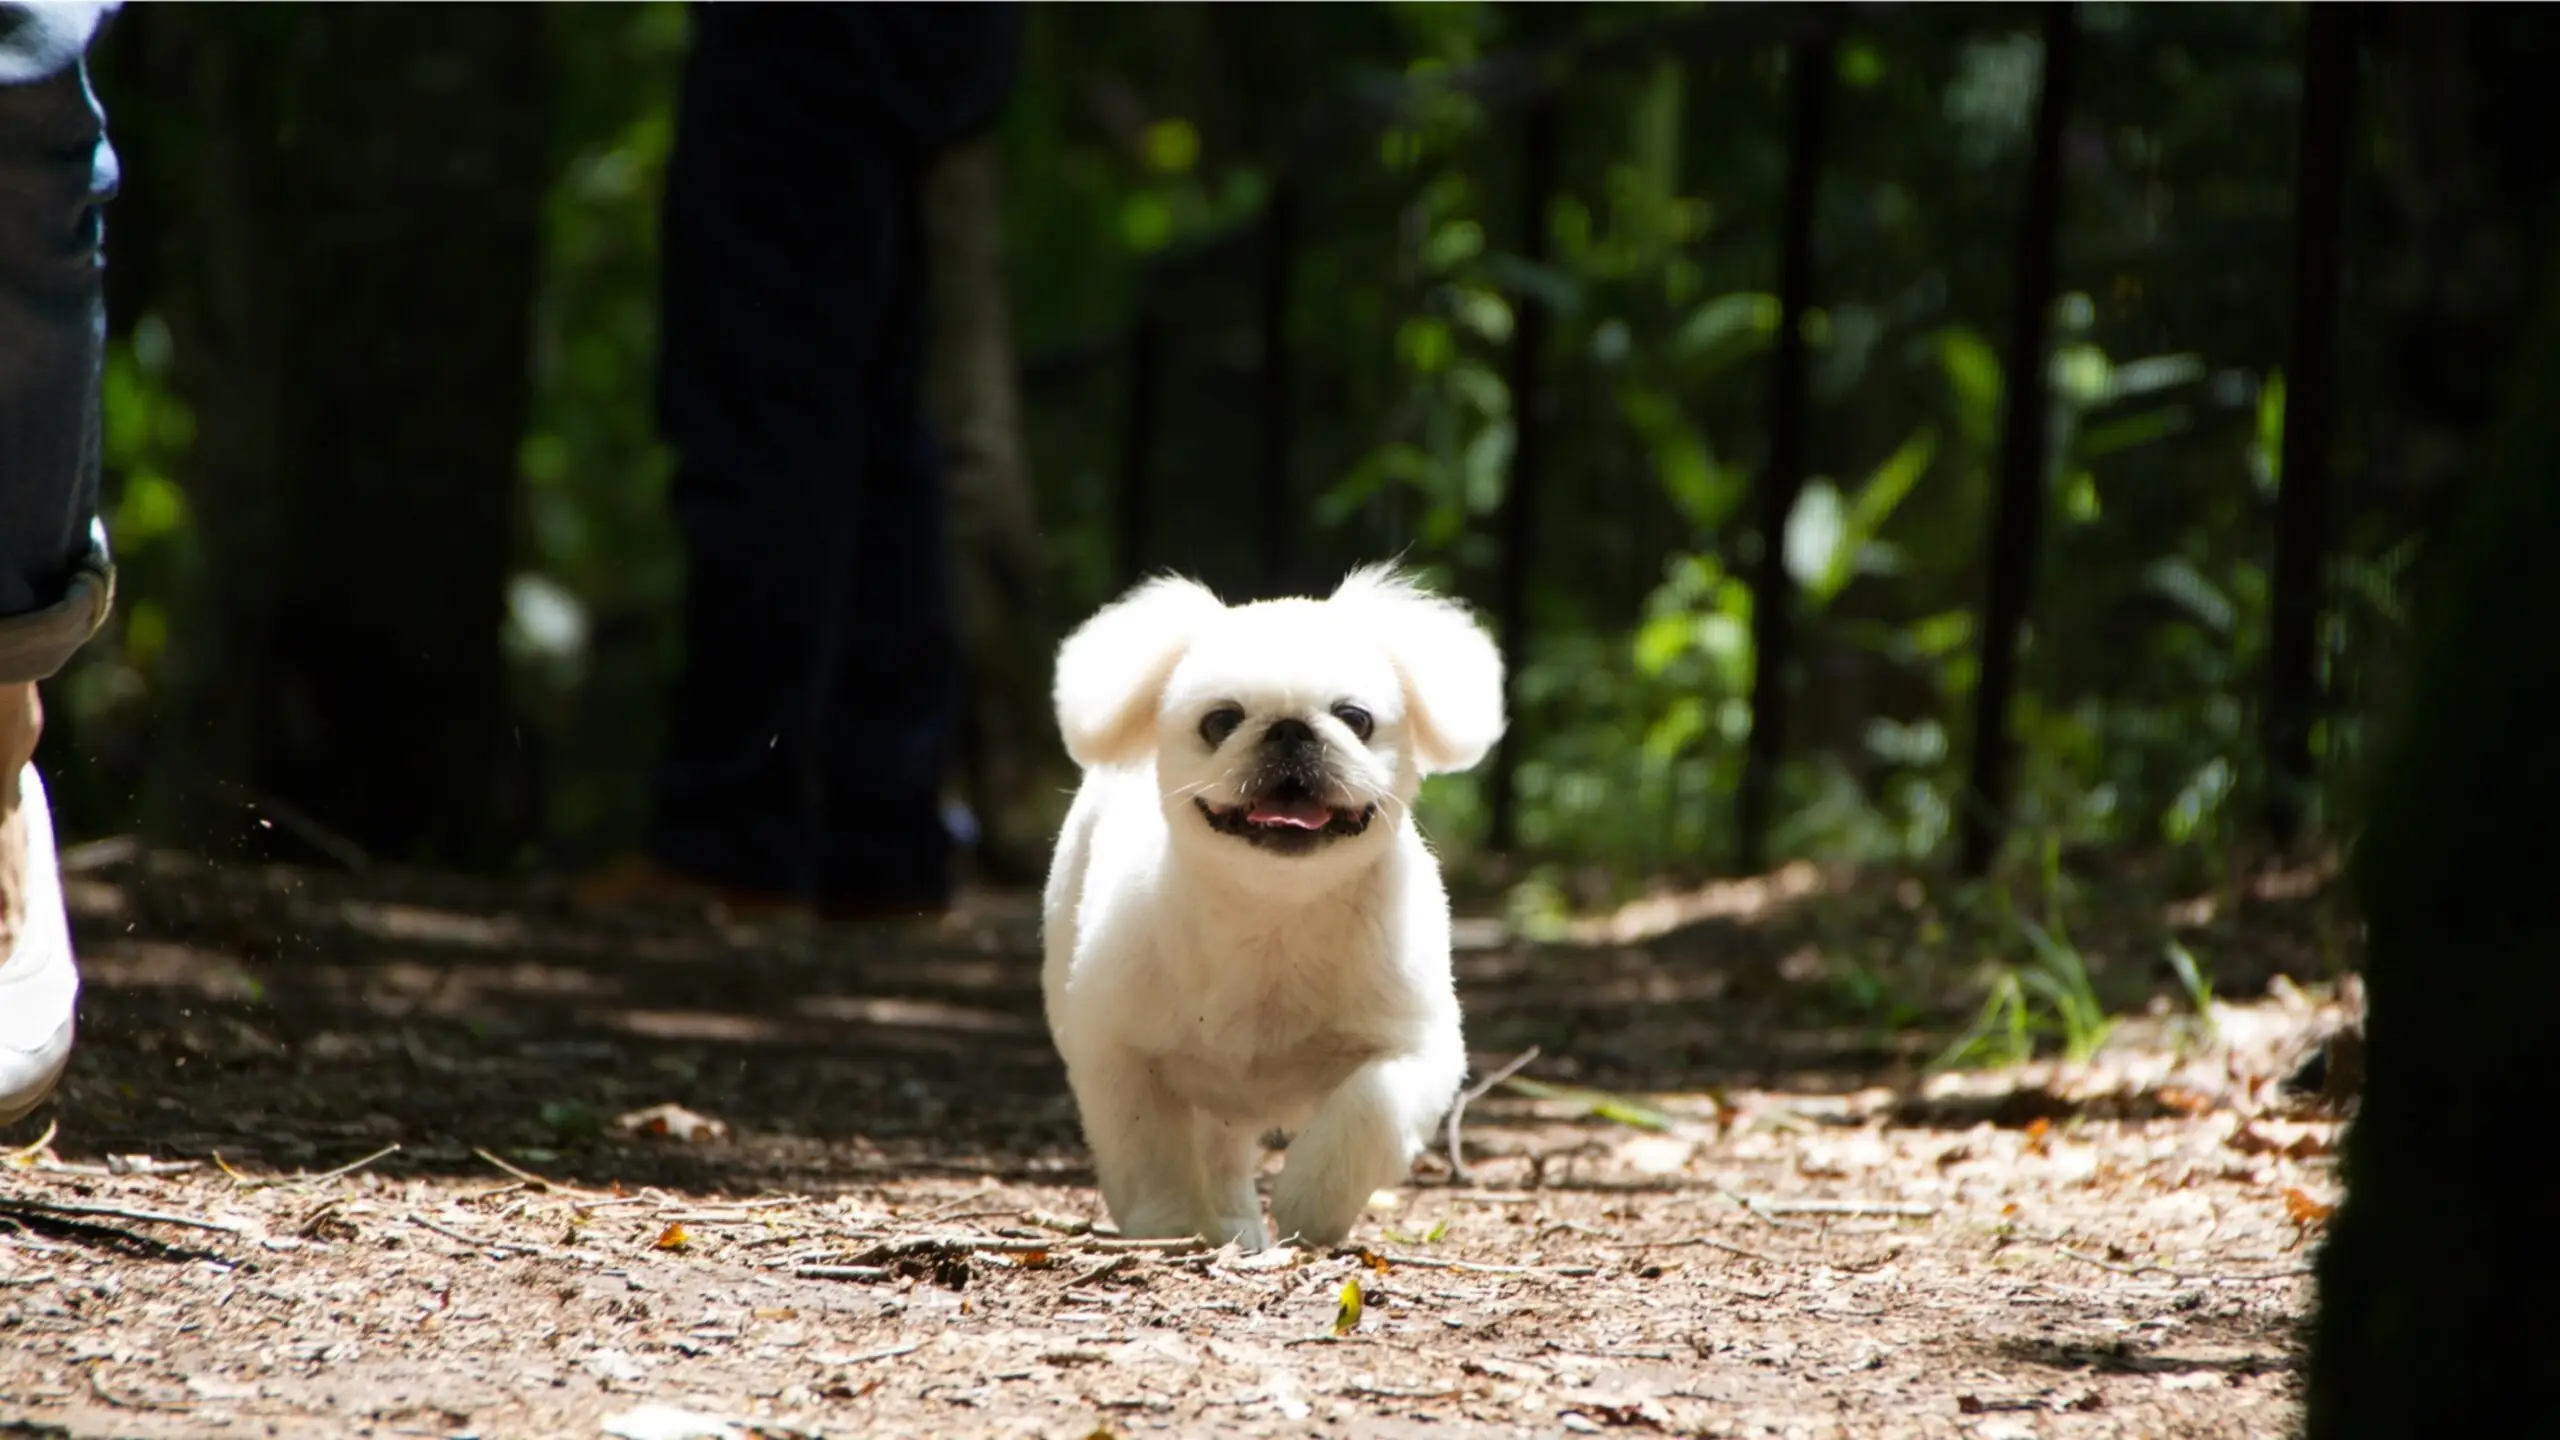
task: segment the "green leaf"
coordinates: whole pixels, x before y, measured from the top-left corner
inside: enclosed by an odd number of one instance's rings
[[[1504,1082],[1506,1087],[1533,1098],[1554,1100],[1583,1106],[1583,1113],[1628,1126],[1657,1132],[1671,1130],[1677,1123],[1670,1115],[1634,1099],[1596,1090],[1555,1085],[1514,1076]]]
[[[1775,335],[1783,313],[1779,300],[1773,294],[1740,292],[1716,297],[1692,312],[1665,346],[1669,358],[1708,376],[1760,351]]]
[[[1170,118],[1151,123],[1143,133],[1140,146],[1148,168],[1160,174],[1178,175],[1188,173],[1197,162],[1201,148],[1199,133],[1189,121],[1178,118]]]
[[[1990,344],[1977,334],[1961,327],[1949,327],[1939,335],[1939,356],[1955,405],[1957,420],[1967,437],[1977,443],[1988,443],[1995,432],[2003,384],[2001,365]]]
[[[2230,634],[2237,613],[2231,599],[2202,575],[2183,555],[2168,555],[2154,561],[2141,572],[2144,588],[2177,604],[2204,627],[2217,634]]]
[[[1120,227],[1123,240],[1131,250],[1143,254],[1162,249],[1170,240],[1173,228],[1173,214],[1170,204],[1165,197],[1149,191],[1141,191],[1128,196],[1121,205]]]
[[[2260,388],[2255,435],[2251,455],[2252,478],[2261,497],[2272,498],[2280,485],[2282,465],[2282,445],[2286,408],[2286,385],[2282,372],[2270,372]]]

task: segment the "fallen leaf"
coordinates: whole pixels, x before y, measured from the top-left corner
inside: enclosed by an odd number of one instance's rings
[[[1666,1132],[1675,1128],[1677,1122],[1665,1112],[1628,1097],[1577,1087],[1552,1085],[1515,1075],[1503,1082],[1509,1089],[1532,1098],[1572,1102],[1583,1107],[1583,1113],[1635,1128]]]
[[[851,1400],[863,1398],[883,1384],[880,1378],[874,1377],[857,1386],[844,1379],[832,1380],[816,1392],[823,1398],[838,1400]]]
[[[2028,1154],[2042,1156],[2049,1153],[2050,1120],[2046,1117],[2038,1116],[2025,1127],[2025,1147]]]
[[[2329,1153],[2334,1149],[2334,1142],[2326,1136],[2306,1130],[2288,1141],[2268,1135],[2253,1122],[2243,1121],[2225,1142],[2228,1146],[2245,1154],[2280,1155],[2297,1161]]]
[[[653,1244],[659,1250],[680,1252],[689,1249],[692,1238],[680,1222],[674,1222],[667,1225],[659,1234]]]
[[[1618,1147],[1617,1161],[1638,1174],[1657,1177],[1678,1174],[1688,1167],[1698,1148],[1697,1142],[1663,1135],[1648,1134],[1631,1140]]]
[[[1054,1262],[1049,1251],[1042,1249],[1019,1254],[1011,1257],[1011,1263],[1016,1269],[1048,1269]]]
[[[744,1440],[747,1432],[726,1417],[653,1404],[607,1418],[603,1423],[604,1434],[619,1440]]]
[[[1389,1272],[1390,1267],[1389,1262],[1369,1249],[1363,1247],[1357,1251],[1357,1257],[1361,1263],[1381,1274]],[[1351,1303],[1356,1307],[1358,1302],[1355,1298]]]
[[[2287,1215],[2298,1228],[2325,1224],[2335,1215],[2336,1205],[2315,1201],[2301,1189],[2288,1187],[2283,1194]]]
[[[2214,1109],[2214,1099],[2199,1091],[2181,1085],[2165,1084],[2157,1087],[2153,1092],[2153,1097],[2162,1107],[2180,1115],[2192,1118]]]
[[[645,1365],[627,1353],[618,1349],[603,1349],[593,1353],[583,1362],[584,1367],[601,1379],[630,1383],[642,1379],[647,1373]]]
[[[1333,1331],[1337,1336],[1347,1334],[1357,1327],[1362,1315],[1364,1296],[1356,1277],[1347,1281],[1341,1291]]]
[[[626,1113],[614,1120],[614,1127],[629,1134],[667,1138],[689,1143],[730,1138],[730,1128],[725,1122],[690,1110],[680,1105],[669,1102]]]
[[[1578,1411],[1609,1426],[1650,1429],[1660,1431],[1670,1429],[1671,1417],[1661,1405],[1649,1398],[1625,1404],[1585,1401],[1578,1404]]]

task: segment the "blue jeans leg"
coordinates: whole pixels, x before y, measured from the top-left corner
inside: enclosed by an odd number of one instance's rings
[[[103,208],[117,186],[117,164],[86,72],[86,49],[108,10],[104,5],[0,5],[0,618],[0,674],[0,683],[49,677],[104,618],[110,572],[96,515],[101,437],[99,398],[104,332],[102,292]]]

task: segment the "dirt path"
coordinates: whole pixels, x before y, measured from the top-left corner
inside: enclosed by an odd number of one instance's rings
[[[1100,1213],[1038,1015],[1029,912],[992,899],[934,930],[763,934],[706,923],[593,924],[516,891],[127,861],[96,868],[73,887],[89,964],[82,1047],[51,1144],[0,1167],[0,1433],[93,1436],[1278,1435],[2271,1436],[2291,1429],[2311,1242],[2334,1187],[2335,1116],[2277,1083],[2335,1012],[2290,989],[2221,1010],[2215,1039],[2166,1019],[2127,1026],[2094,1063],[1916,1080],[1930,1038],[1848,1017],[1818,954],[1847,927],[1882,945],[1895,887],[1733,887],[1657,924],[1567,947],[1488,943],[1462,956],[1480,1070],[1538,1045],[1528,1076],[1642,1101],[1497,1090],[1467,1112],[1463,1179],[1435,1154],[1337,1256],[1127,1248],[1089,1230]],[[728,1133],[694,1139],[625,1133],[616,1117],[666,1101],[721,1121]],[[2252,954],[2283,953],[2304,922],[2280,903],[2214,933]]]

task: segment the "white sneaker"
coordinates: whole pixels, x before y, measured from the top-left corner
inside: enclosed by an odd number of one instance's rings
[[[78,980],[61,886],[57,852],[44,789],[33,764],[27,764],[18,775],[19,813],[25,825],[23,922],[14,947],[0,959],[0,1125],[7,1125],[31,1111],[49,1095],[66,1067],[73,1042]]]

